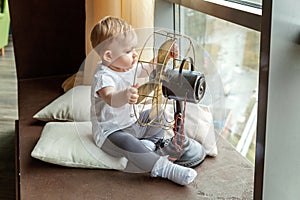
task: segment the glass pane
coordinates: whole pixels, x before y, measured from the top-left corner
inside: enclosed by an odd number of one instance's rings
[[[260,33],[228,22],[187,8],[178,6],[175,15],[175,22],[176,30],[194,39],[197,43],[201,44],[210,56],[211,60],[215,64],[222,81],[224,92],[224,104],[225,115],[223,121],[215,121],[215,126],[222,126],[220,134],[228,140],[244,156],[254,163],[255,157],[256,114],[257,106],[258,69],[259,63]]]

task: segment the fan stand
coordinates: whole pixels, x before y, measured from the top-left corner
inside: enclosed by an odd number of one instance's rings
[[[182,107],[183,109],[185,104],[181,101],[177,100],[175,101],[176,103],[174,115],[174,126],[173,131],[181,134],[184,134],[184,124],[185,108],[182,114]]]
[[[154,151],[159,155],[164,156],[168,156],[169,160],[177,164],[187,167],[195,167],[204,161],[206,154],[202,145],[198,142],[186,136],[184,128],[185,108],[187,102],[197,103],[204,96],[205,86],[201,87],[201,79],[205,83],[204,75],[202,73],[194,71],[193,61],[195,56],[195,51],[192,42],[188,37],[178,34],[161,31],[159,32],[154,32],[152,36],[149,36],[147,41],[145,42],[139,57],[139,62],[143,67],[143,63],[150,63],[142,59],[142,53],[145,48],[148,41],[152,41],[149,39],[156,36],[166,37],[165,41],[162,43],[157,52],[157,63],[155,75],[153,79],[140,86],[138,90],[139,97],[137,104],[141,103],[149,97],[152,101],[152,105],[149,117],[149,123],[140,122],[138,118],[135,109],[135,114],[139,123],[144,126],[156,126],[164,128],[173,128],[173,137],[165,140],[163,138],[157,145],[157,149]],[[173,58],[173,69],[166,69],[166,66],[170,58],[168,56],[175,41],[182,41],[185,40],[187,45],[183,60]],[[166,106],[167,101],[163,102],[163,95],[167,100],[171,99],[174,100],[174,119],[166,126],[162,123],[164,115],[159,114],[159,110]],[[181,61],[179,71],[175,70],[176,61]],[[190,63],[191,70],[182,70],[186,67],[186,63]],[[192,53],[193,57],[189,57],[190,53]],[[186,62],[188,58],[190,62]],[[155,124],[157,119],[158,124]],[[135,78],[134,85],[136,82]],[[151,96],[151,91],[153,95]]]

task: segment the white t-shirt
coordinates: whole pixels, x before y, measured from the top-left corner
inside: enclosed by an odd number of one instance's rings
[[[91,89],[91,116],[93,136],[97,146],[101,147],[105,139],[112,133],[118,130],[123,129],[130,126],[136,122],[136,118],[134,110],[133,105],[129,104],[128,103],[118,108],[112,107],[105,102],[96,92],[102,88],[110,86],[115,88],[117,92],[118,91],[123,90],[133,85],[135,72],[136,68],[135,67],[125,72],[118,72],[111,69],[103,65],[99,65],[96,70],[93,83]],[[136,110],[136,114],[139,114],[138,110]],[[137,109],[137,106],[134,107]]]

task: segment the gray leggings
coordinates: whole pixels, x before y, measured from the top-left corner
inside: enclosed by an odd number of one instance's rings
[[[129,127],[115,132],[109,135],[103,144],[101,148],[102,150],[111,155],[117,157],[126,157],[128,161],[126,168],[123,170],[127,172],[138,173],[150,172],[156,162],[160,156],[155,153],[144,146],[140,139],[146,139],[151,141],[155,143],[160,139],[164,137],[164,131],[162,128],[149,126],[142,126],[137,122]],[[147,122],[149,115],[149,111],[141,112],[140,119],[143,122]]]

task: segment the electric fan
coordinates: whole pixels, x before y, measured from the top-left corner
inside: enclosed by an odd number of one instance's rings
[[[136,117],[139,123],[144,126],[156,126],[173,131],[174,135],[171,139],[163,141],[157,145],[157,153],[161,155],[168,155],[170,160],[182,165],[189,167],[194,167],[200,164],[205,158],[205,152],[201,144],[192,139],[187,137],[184,133],[184,126],[185,108],[186,102],[199,103],[205,94],[206,84],[204,74],[195,70],[194,64],[195,56],[195,51],[193,43],[189,37],[176,33],[162,30],[152,32],[147,39],[140,51],[135,76],[134,84],[138,83],[140,85],[138,89],[139,98],[134,107]],[[144,65],[151,64],[144,57],[156,57],[156,62],[152,64],[156,67],[146,79],[138,79],[137,72],[143,70]],[[147,109],[150,109],[149,119],[146,123],[139,121],[138,117],[140,113]],[[171,56],[175,44],[180,53],[177,59]],[[169,109],[171,106],[172,110]]]

